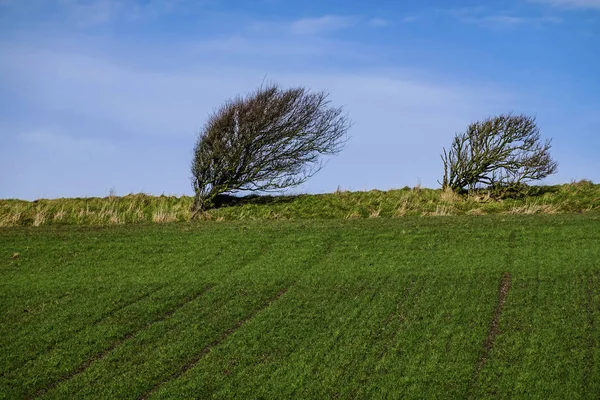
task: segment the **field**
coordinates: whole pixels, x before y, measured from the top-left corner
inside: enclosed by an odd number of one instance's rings
[[[599,398],[600,392],[600,213],[591,212],[580,214],[536,215],[497,215],[278,221],[237,221],[101,226],[62,226],[0,228],[0,398],[105,398],[109,399],[227,398]]]

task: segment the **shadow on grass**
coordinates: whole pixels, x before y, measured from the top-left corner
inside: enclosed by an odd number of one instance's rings
[[[218,208],[236,206],[242,206],[247,204],[260,205],[269,205],[289,203],[297,199],[299,196],[284,195],[280,196],[264,195],[259,195],[255,194],[244,196],[236,196],[224,194],[220,194],[215,198],[214,208]]]
[[[527,195],[530,196],[541,196],[548,193],[556,193],[560,192],[561,188],[561,185],[554,185],[552,186],[529,186],[527,190]]]
[[[512,187],[502,186],[489,187],[472,189],[471,191],[464,189],[458,193],[465,195],[470,193],[477,195],[488,195],[495,199],[501,200],[508,199],[522,199],[542,196],[545,194],[550,193],[554,194],[561,191],[561,185],[547,186],[539,186],[533,185],[531,186],[523,184],[521,185]]]

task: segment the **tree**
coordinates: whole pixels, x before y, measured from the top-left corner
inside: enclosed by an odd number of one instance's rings
[[[444,149],[441,156],[444,166],[444,174],[442,186],[457,191],[467,188],[471,190],[480,185],[486,185],[490,187],[517,188],[524,183],[544,178],[556,172],[558,164],[550,157],[551,140],[541,141],[540,132],[534,118],[524,115],[501,114],[481,121],[471,123],[465,132],[456,135],[449,150]]]
[[[303,87],[283,89],[278,85],[274,84],[259,88],[249,95],[228,101],[210,116],[199,136],[194,149],[191,167],[195,198],[193,209],[195,213],[214,207],[216,198],[221,194],[242,191],[277,191],[302,184],[323,167],[320,156],[337,154],[342,150],[351,124],[341,108],[331,107],[327,92],[311,92]]]

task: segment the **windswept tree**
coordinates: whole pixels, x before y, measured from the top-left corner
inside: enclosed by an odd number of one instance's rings
[[[341,107],[331,107],[327,92],[312,92],[303,87],[283,89],[278,85],[272,84],[259,89],[244,97],[238,97],[227,102],[210,116],[199,136],[194,149],[191,167],[195,198],[193,209],[195,213],[214,207],[216,198],[219,194],[243,191],[277,191],[302,184],[322,168],[321,156],[337,154],[342,150],[351,124]]]
[[[551,140],[542,141],[539,129],[534,118],[524,115],[501,114],[487,119],[470,124],[465,132],[456,135],[449,150],[443,149],[442,157],[444,168],[443,187],[458,191],[466,189],[470,190],[480,186],[511,188],[516,188],[525,183],[542,179],[556,172],[558,164],[550,157]]]

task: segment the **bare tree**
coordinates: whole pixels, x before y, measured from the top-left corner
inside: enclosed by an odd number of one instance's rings
[[[327,92],[312,92],[302,87],[283,90],[279,85],[273,84],[259,89],[244,97],[238,97],[227,102],[210,116],[195,145],[191,167],[192,183],[195,192],[194,213],[213,207],[218,194],[242,191],[277,191],[302,184],[322,168],[320,156],[340,153],[345,143],[346,136],[351,124],[341,108],[331,107]]]
[[[501,114],[487,119],[470,124],[465,132],[456,135],[449,150],[444,149],[441,156],[444,166],[444,176],[442,184],[444,188],[449,187],[453,190],[458,191],[468,188],[469,190],[481,185],[515,188],[527,182],[542,179],[556,172],[558,164],[550,157],[551,140],[542,143],[539,129],[535,122],[535,118],[524,115]]]

